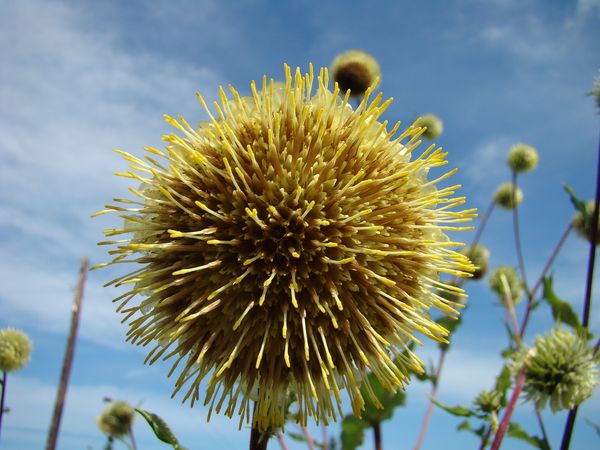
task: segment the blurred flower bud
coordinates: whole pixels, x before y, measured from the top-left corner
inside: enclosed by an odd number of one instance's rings
[[[517,186],[515,191],[515,184],[507,182],[500,185],[497,189],[494,195],[494,199],[497,204],[502,207],[506,209],[513,209],[522,202],[523,198],[523,194],[522,190]]]
[[[509,166],[514,173],[521,173],[528,172],[536,168],[538,163],[538,154],[535,148],[526,144],[520,143],[511,147],[508,154],[507,161]]]

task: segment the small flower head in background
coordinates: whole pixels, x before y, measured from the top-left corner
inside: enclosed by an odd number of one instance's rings
[[[522,282],[516,270],[510,266],[498,266],[491,274],[489,280],[490,288],[499,296],[502,303],[506,303],[507,299],[511,300],[513,304],[518,304],[522,300],[524,291]]]
[[[599,109],[599,114],[600,112],[600,71],[599,74],[595,77],[593,90],[588,93],[588,95],[590,95],[594,97],[596,102],[596,104]]]
[[[442,134],[443,130],[443,121],[437,116],[433,114],[426,114],[417,118],[416,124],[421,127],[426,127],[426,129],[421,136],[426,139],[436,139]]]
[[[456,186],[438,189],[427,178],[428,169],[446,164],[445,153],[432,146],[419,156],[413,157],[421,129],[413,125],[394,139],[399,123],[389,131],[378,119],[388,105],[380,94],[370,102],[371,86],[356,111],[348,106],[349,92],[342,98],[338,87],[330,92],[326,68],[315,81],[313,74],[292,73],[287,65],[285,89],[276,91],[264,77],[261,90],[252,83],[253,97],[243,98],[231,87],[232,100],[222,90],[216,116],[204,104],[211,121],[194,130],[182,119],[166,119],[184,135],[168,135],[166,151],[150,148],[145,160],[121,151],[133,169],[123,175],[143,184],[132,191],[139,199],[125,201],[126,207],[108,205],[104,212],[116,212],[126,217],[124,228],[106,230],[108,236],[131,233],[128,239],[102,243],[116,246],[114,264],[131,259],[142,266],[113,282],[134,287],[118,298],[120,311],[131,319],[127,339],[140,345],[154,344],[147,361],[173,358],[180,371],[174,394],[187,385],[184,400],[199,401],[201,380],[209,376],[205,400],[211,411],[240,414],[240,426],[250,413],[250,399],[256,402],[255,425],[263,429],[282,426],[291,393],[299,401],[299,421],[337,419],[343,390],[347,391],[357,416],[365,403],[360,388],[370,370],[392,392],[408,383],[409,371],[422,371],[422,363],[409,348],[417,332],[444,343],[448,332],[430,317],[431,306],[453,317],[463,305],[438,295],[438,290],[463,294],[461,288],[439,281],[441,273],[468,277],[474,268],[466,256],[455,251],[442,229],[464,229],[453,224],[474,218],[474,210],[457,210],[466,200],[455,195]],[[147,295],[135,304],[131,300]]]
[[[489,263],[490,253],[488,249],[484,245],[478,244],[474,246],[469,246],[463,249],[461,253],[465,254],[471,261],[476,268],[473,274],[473,279],[480,279],[484,277],[487,272]]]
[[[496,204],[506,209],[513,209],[522,202],[523,198],[523,193],[520,187],[516,187],[515,191],[515,186],[512,182],[507,182],[500,185],[495,192],[494,196],[494,200]]]
[[[100,430],[107,436],[115,438],[120,438],[130,434],[135,414],[135,409],[126,402],[116,401],[108,404],[104,411],[97,417],[97,423]]]
[[[0,371],[9,372],[15,371],[21,369],[29,361],[32,348],[31,342],[28,336],[23,332],[17,329],[11,328],[0,329]]]
[[[527,396],[527,400],[532,401],[542,410],[548,403],[553,411],[567,410],[579,405],[591,396],[598,381],[598,358],[593,356],[593,349],[584,338],[562,328],[555,328],[551,333],[537,338],[532,349],[523,349],[516,354],[513,371],[518,371],[523,364],[527,364],[527,376],[523,390]]]
[[[511,170],[516,173],[523,173],[531,171],[537,167],[538,161],[538,154],[535,148],[527,144],[519,143],[511,147],[508,153],[507,162]]]
[[[572,219],[572,225],[578,235],[589,242],[591,242],[592,238],[592,220],[594,212],[595,202],[592,200],[586,203],[585,214],[580,211],[576,212]],[[597,234],[596,239],[596,245],[600,244],[600,223],[599,221]]]
[[[477,396],[473,403],[477,409],[485,413],[493,413],[498,411],[504,406],[505,402],[504,397],[502,393],[495,390],[483,390]]]
[[[360,50],[350,50],[338,55],[333,61],[331,67],[332,80],[337,83],[342,93],[350,90],[352,96],[357,98],[363,96],[369,87],[373,86],[381,76],[380,69],[376,59],[370,54]]]

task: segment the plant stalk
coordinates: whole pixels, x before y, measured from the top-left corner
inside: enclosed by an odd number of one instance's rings
[[[374,433],[374,449],[377,450],[383,450],[382,441],[381,430],[381,426],[380,422],[377,421],[372,423],[372,425]]]
[[[268,433],[265,433],[260,430],[257,425],[256,415],[257,409],[257,403],[255,403],[254,406],[252,421],[252,427],[250,437],[249,450],[266,450],[267,448],[269,437]]]
[[[0,430],[1,432],[2,421],[3,413],[4,415],[6,386],[7,380],[7,373],[6,371],[2,371],[2,378],[1,385],[2,391],[0,395]]]
[[[87,258],[83,258],[81,264],[79,273],[79,277],[72,309],[71,324],[65,354],[54,410],[47,439],[46,450],[55,450],[68,386],[73,360],[81,311],[81,307],[89,262]]]
[[[508,429],[512,415],[526,379],[527,367],[525,365],[518,375],[513,393],[510,399],[501,422],[496,433],[490,450],[497,450],[499,449],[505,434]]]

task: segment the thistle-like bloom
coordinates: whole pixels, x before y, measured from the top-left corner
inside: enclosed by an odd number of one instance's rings
[[[282,426],[290,394],[296,396],[303,424],[309,416],[325,422],[341,413],[341,391],[347,391],[357,416],[365,404],[359,387],[371,370],[391,392],[407,384],[409,370],[422,371],[422,362],[408,349],[416,331],[437,341],[446,342],[447,330],[434,322],[427,311],[431,306],[453,317],[461,305],[437,295],[438,290],[462,293],[462,289],[439,281],[440,272],[466,277],[474,268],[465,256],[451,249],[458,244],[448,240],[443,230],[460,228],[475,215],[474,210],[456,210],[466,199],[454,196],[457,185],[436,189],[436,182],[450,176],[454,170],[428,182],[428,169],[446,164],[445,153],[432,145],[419,156],[413,157],[421,129],[413,125],[394,139],[399,123],[388,131],[386,122],[377,121],[391,101],[382,102],[380,94],[370,102],[371,87],[355,111],[348,105],[349,93],[340,98],[339,88],[329,91],[327,69],[322,69],[317,80],[296,70],[295,78],[286,65],[286,88],[277,91],[264,77],[260,91],[252,82],[252,97],[242,97],[231,87],[232,99],[221,88],[221,103],[215,103],[216,115],[200,99],[211,119],[196,131],[182,119],[166,119],[184,135],[168,135],[166,151],[150,148],[144,160],[120,151],[131,164],[131,171],[121,174],[142,183],[141,188],[130,190],[138,200],[116,200],[124,205],[108,207],[104,212],[117,212],[126,219],[124,228],[106,230],[106,236],[133,233],[122,240],[103,243],[117,245],[112,263],[132,261],[142,266],[111,283],[133,285],[133,289],[116,299],[129,322],[128,339],[134,343],[154,346],[146,360],[176,359],[171,372],[180,369],[174,394],[186,385],[184,400],[199,401],[201,380],[208,376],[208,388],[204,401],[213,410],[248,420],[251,399],[256,402],[255,423],[258,427]],[[132,304],[137,294],[148,297]]]
[[[342,93],[350,90],[350,95],[354,97],[360,97],[365,94],[368,88],[376,84],[381,75],[379,66],[376,59],[370,54],[360,50],[349,50],[337,56],[332,63],[331,69],[333,81],[337,83]]]
[[[472,275],[473,275],[473,279],[480,279],[484,277],[487,272],[489,263],[490,253],[488,249],[484,246],[480,244],[476,244],[478,245],[466,247],[461,253],[465,254],[469,258],[476,268]]]
[[[594,199],[586,203],[585,214],[580,211],[576,212],[572,219],[572,225],[576,232],[584,239],[591,243],[592,239],[592,219],[594,211],[595,204]],[[596,239],[596,245],[600,244],[600,221],[599,221],[597,234]]]
[[[491,413],[499,411],[503,407],[505,402],[502,393],[494,390],[482,390],[473,402],[477,409],[483,412],[487,413]]]
[[[511,147],[508,153],[507,162],[511,170],[516,173],[521,173],[528,172],[536,168],[538,163],[538,154],[535,148],[527,144],[519,143]]]
[[[521,302],[524,293],[523,284],[516,270],[510,266],[498,266],[490,276],[489,281],[490,288],[500,297],[502,303],[506,303],[507,299],[510,299],[513,305]]]
[[[100,430],[106,435],[110,437],[117,438],[130,434],[135,414],[135,409],[126,402],[118,401],[116,402],[111,402],[101,414],[97,418],[97,423]]]
[[[433,114],[426,114],[419,117],[416,122],[418,126],[426,128],[422,136],[427,139],[436,139],[442,134],[443,130],[443,123],[441,119],[437,116]]]
[[[522,202],[523,198],[523,193],[520,187],[515,187],[514,183],[509,182],[505,182],[499,186],[495,192],[494,196],[494,200],[497,204],[503,208],[508,209],[513,209]]]
[[[593,356],[593,350],[587,340],[562,328],[555,328],[550,334],[539,337],[535,341],[533,349],[523,349],[516,354],[513,371],[518,372],[523,363],[527,364],[527,377],[523,390],[527,396],[527,400],[535,402],[538,408],[543,408],[549,403],[552,411],[571,409],[579,405],[592,395],[594,389],[598,382],[598,358]]]
[[[31,341],[25,333],[17,329],[11,328],[0,329],[0,371],[6,372],[10,372],[21,369],[29,361],[32,348]]]

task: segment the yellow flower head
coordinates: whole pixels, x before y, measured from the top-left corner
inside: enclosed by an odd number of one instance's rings
[[[455,196],[457,185],[436,189],[436,183],[455,173],[455,169],[428,182],[428,170],[446,164],[446,153],[432,145],[415,157],[420,128],[412,126],[395,137],[399,124],[390,129],[377,120],[391,101],[382,102],[381,93],[370,102],[371,87],[355,111],[348,105],[349,93],[343,98],[328,89],[328,70],[322,69],[318,77],[286,68],[285,88],[276,91],[264,77],[261,90],[252,83],[252,97],[242,97],[230,86],[231,98],[221,88],[221,99],[212,112],[199,96],[211,120],[194,130],[183,118],[166,120],[183,134],[166,136],[166,150],[150,149],[143,159],[121,152],[132,168],[123,175],[143,184],[132,191],[137,200],[119,200],[123,205],[107,205],[105,212],[116,212],[126,218],[124,228],[105,230],[108,236],[132,233],[123,240],[103,242],[116,245],[114,263],[129,261],[139,264],[134,271],[113,281],[117,285],[129,284],[133,289],[116,299],[129,322],[128,340],[139,345],[154,345],[147,358],[151,363],[161,358],[174,360],[172,372],[179,368],[175,391],[183,390],[192,404],[200,399],[200,381],[208,377],[205,401],[214,411],[248,420],[251,399],[256,402],[255,424],[263,429],[283,424],[290,393],[296,396],[303,424],[311,416],[326,423],[341,414],[341,392],[347,390],[355,413],[359,415],[364,403],[360,388],[370,370],[391,392],[407,384],[409,370],[422,371],[422,363],[409,349],[410,342],[418,342],[415,332],[444,343],[448,332],[433,321],[428,311],[431,306],[453,317],[461,304],[441,297],[437,291],[462,292],[460,288],[439,281],[440,273],[467,277],[474,269],[467,257],[455,251],[444,230],[457,230],[474,216],[474,210],[456,210],[466,199]]]
[[[10,328],[7,328],[0,330],[0,371],[6,372],[10,372],[21,369],[29,360],[32,348],[31,342],[27,335],[18,329]]]
[[[376,59],[370,54],[360,50],[349,50],[339,55],[333,60],[331,68],[332,76],[334,82],[338,83],[340,89],[344,94],[348,89],[353,97],[359,97],[366,93],[368,88],[376,84],[381,75],[379,66]]]

